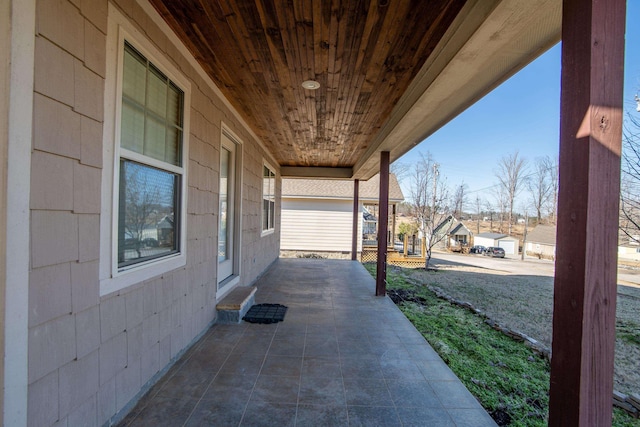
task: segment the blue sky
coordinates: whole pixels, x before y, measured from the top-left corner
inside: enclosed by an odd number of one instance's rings
[[[467,186],[468,204],[478,195],[483,199],[493,201],[497,179],[494,172],[499,159],[516,151],[531,164],[537,157],[548,155],[554,157],[558,154],[559,144],[560,64],[561,48],[558,44],[446,125],[402,157],[399,162],[412,165],[420,153],[430,152],[440,165],[441,176],[445,176],[451,189],[464,182]],[[625,111],[635,111],[634,95],[640,92],[640,16],[640,0],[628,0],[627,11],[624,104]],[[410,177],[401,182],[405,197],[409,196]],[[518,199],[528,198],[524,190]]]

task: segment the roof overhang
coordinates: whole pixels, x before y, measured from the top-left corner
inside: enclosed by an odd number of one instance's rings
[[[380,171],[380,152],[389,152],[392,163],[413,148],[560,40],[561,34],[562,0],[435,0],[427,2],[332,2],[322,1],[285,3],[276,1],[256,2],[252,0],[148,0],[186,46],[220,92],[276,161],[284,177],[367,180]],[[315,78],[322,85],[316,90],[302,89],[300,82]]]
[[[400,157],[431,135],[474,103],[546,51],[560,40],[561,34],[562,2],[558,0],[494,0],[474,0],[467,3],[392,112],[390,118],[375,138],[365,155],[353,168],[353,178],[365,180],[378,173],[380,164],[380,152],[389,151],[392,162]]]

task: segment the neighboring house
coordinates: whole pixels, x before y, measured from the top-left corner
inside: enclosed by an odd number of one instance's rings
[[[350,253],[352,246],[354,181],[334,180],[282,179],[282,190],[281,251],[288,251],[338,253]],[[362,234],[376,234],[377,219],[365,206],[379,203],[379,174],[367,181],[361,181],[359,185],[358,252],[362,250]],[[403,201],[404,197],[395,175],[391,174],[389,182],[389,201],[392,206]],[[392,214],[393,210],[391,206],[388,213]]]
[[[500,233],[481,233],[474,236],[473,243],[475,245],[481,245],[487,247],[500,247],[505,250],[505,254],[510,255],[518,254],[519,246],[519,239]]]
[[[640,246],[631,244],[624,244],[618,246],[618,257],[620,262],[631,261],[636,262],[640,262]]]
[[[556,252],[556,227],[549,225],[538,225],[527,235],[526,248],[526,255],[543,259],[555,260]],[[620,232],[620,242],[618,246],[618,259],[620,262],[629,261],[636,262],[640,261],[640,246],[635,238],[631,238]]]
[[[630,230],[623,231],[621,226],[618,235],[618,258],[619,262],[631,262],[635,263],[640,261],[640,235],[635,234],[631,235],[627,234]]]
[[[436,245],[437,248],[450,249],[454,251],[459,251],[464,247],[469,246],[473,233],[461,222],[451,215],[449,215],[438,225],[434,231],[439,241]]]
[[[534,229],[529,232],[526,237],[525,252],[526,255],[543,259],[555,260],[556,250],[556,227],[551,225],[537,225]]]
[[[375,235],[377,231],[377,217],[372,214],[366,206],[362,206],[362,222],[363,226],[361,234],[359,233],[362,237],[369,235]]]

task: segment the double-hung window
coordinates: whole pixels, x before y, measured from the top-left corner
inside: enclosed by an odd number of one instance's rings
[[[125,41],[123,59],[119,158],[116,166],[118,199],[117,214],[117,271],[123,271],[141,264],[180,253],[180,248],[182,182],[184,178],[183,152],[184,92],[170,78],[134,47]]]
[[[269,166],[265,165],[263,167],[263,189],[262,196],[263,200],[262,213],[262,233],[273,231],[275,226],[275,173]]]

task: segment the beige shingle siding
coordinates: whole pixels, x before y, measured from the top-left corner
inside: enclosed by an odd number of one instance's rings
[[[114,0],[117,9],[157,47],[165,59],[177,65],[191,85],[190,126],[187,176],[186,233],[187,265],[100,297],[99,271],[101,194],[102,190],[104,97],[106,73],[107,0],[72,1],[37,1],[37,24],[33,105],[33,128],[31,183],[31,213],[28,348],[28,424],[41,426],[58,425],[103,425],[120,410],[159,372],[196,337],[206,329],[215,316],[216,292],[217,236],[221,122],[225,123],[242,141],[242,219],[241,284],[250,284],[278,257],[279,239],[278,210],[276,214],[276,232],[261,236],[262,182],[262,163],[271,157],[222,100],[136,2]],[[279,199],[280,183],[275,188]]]

